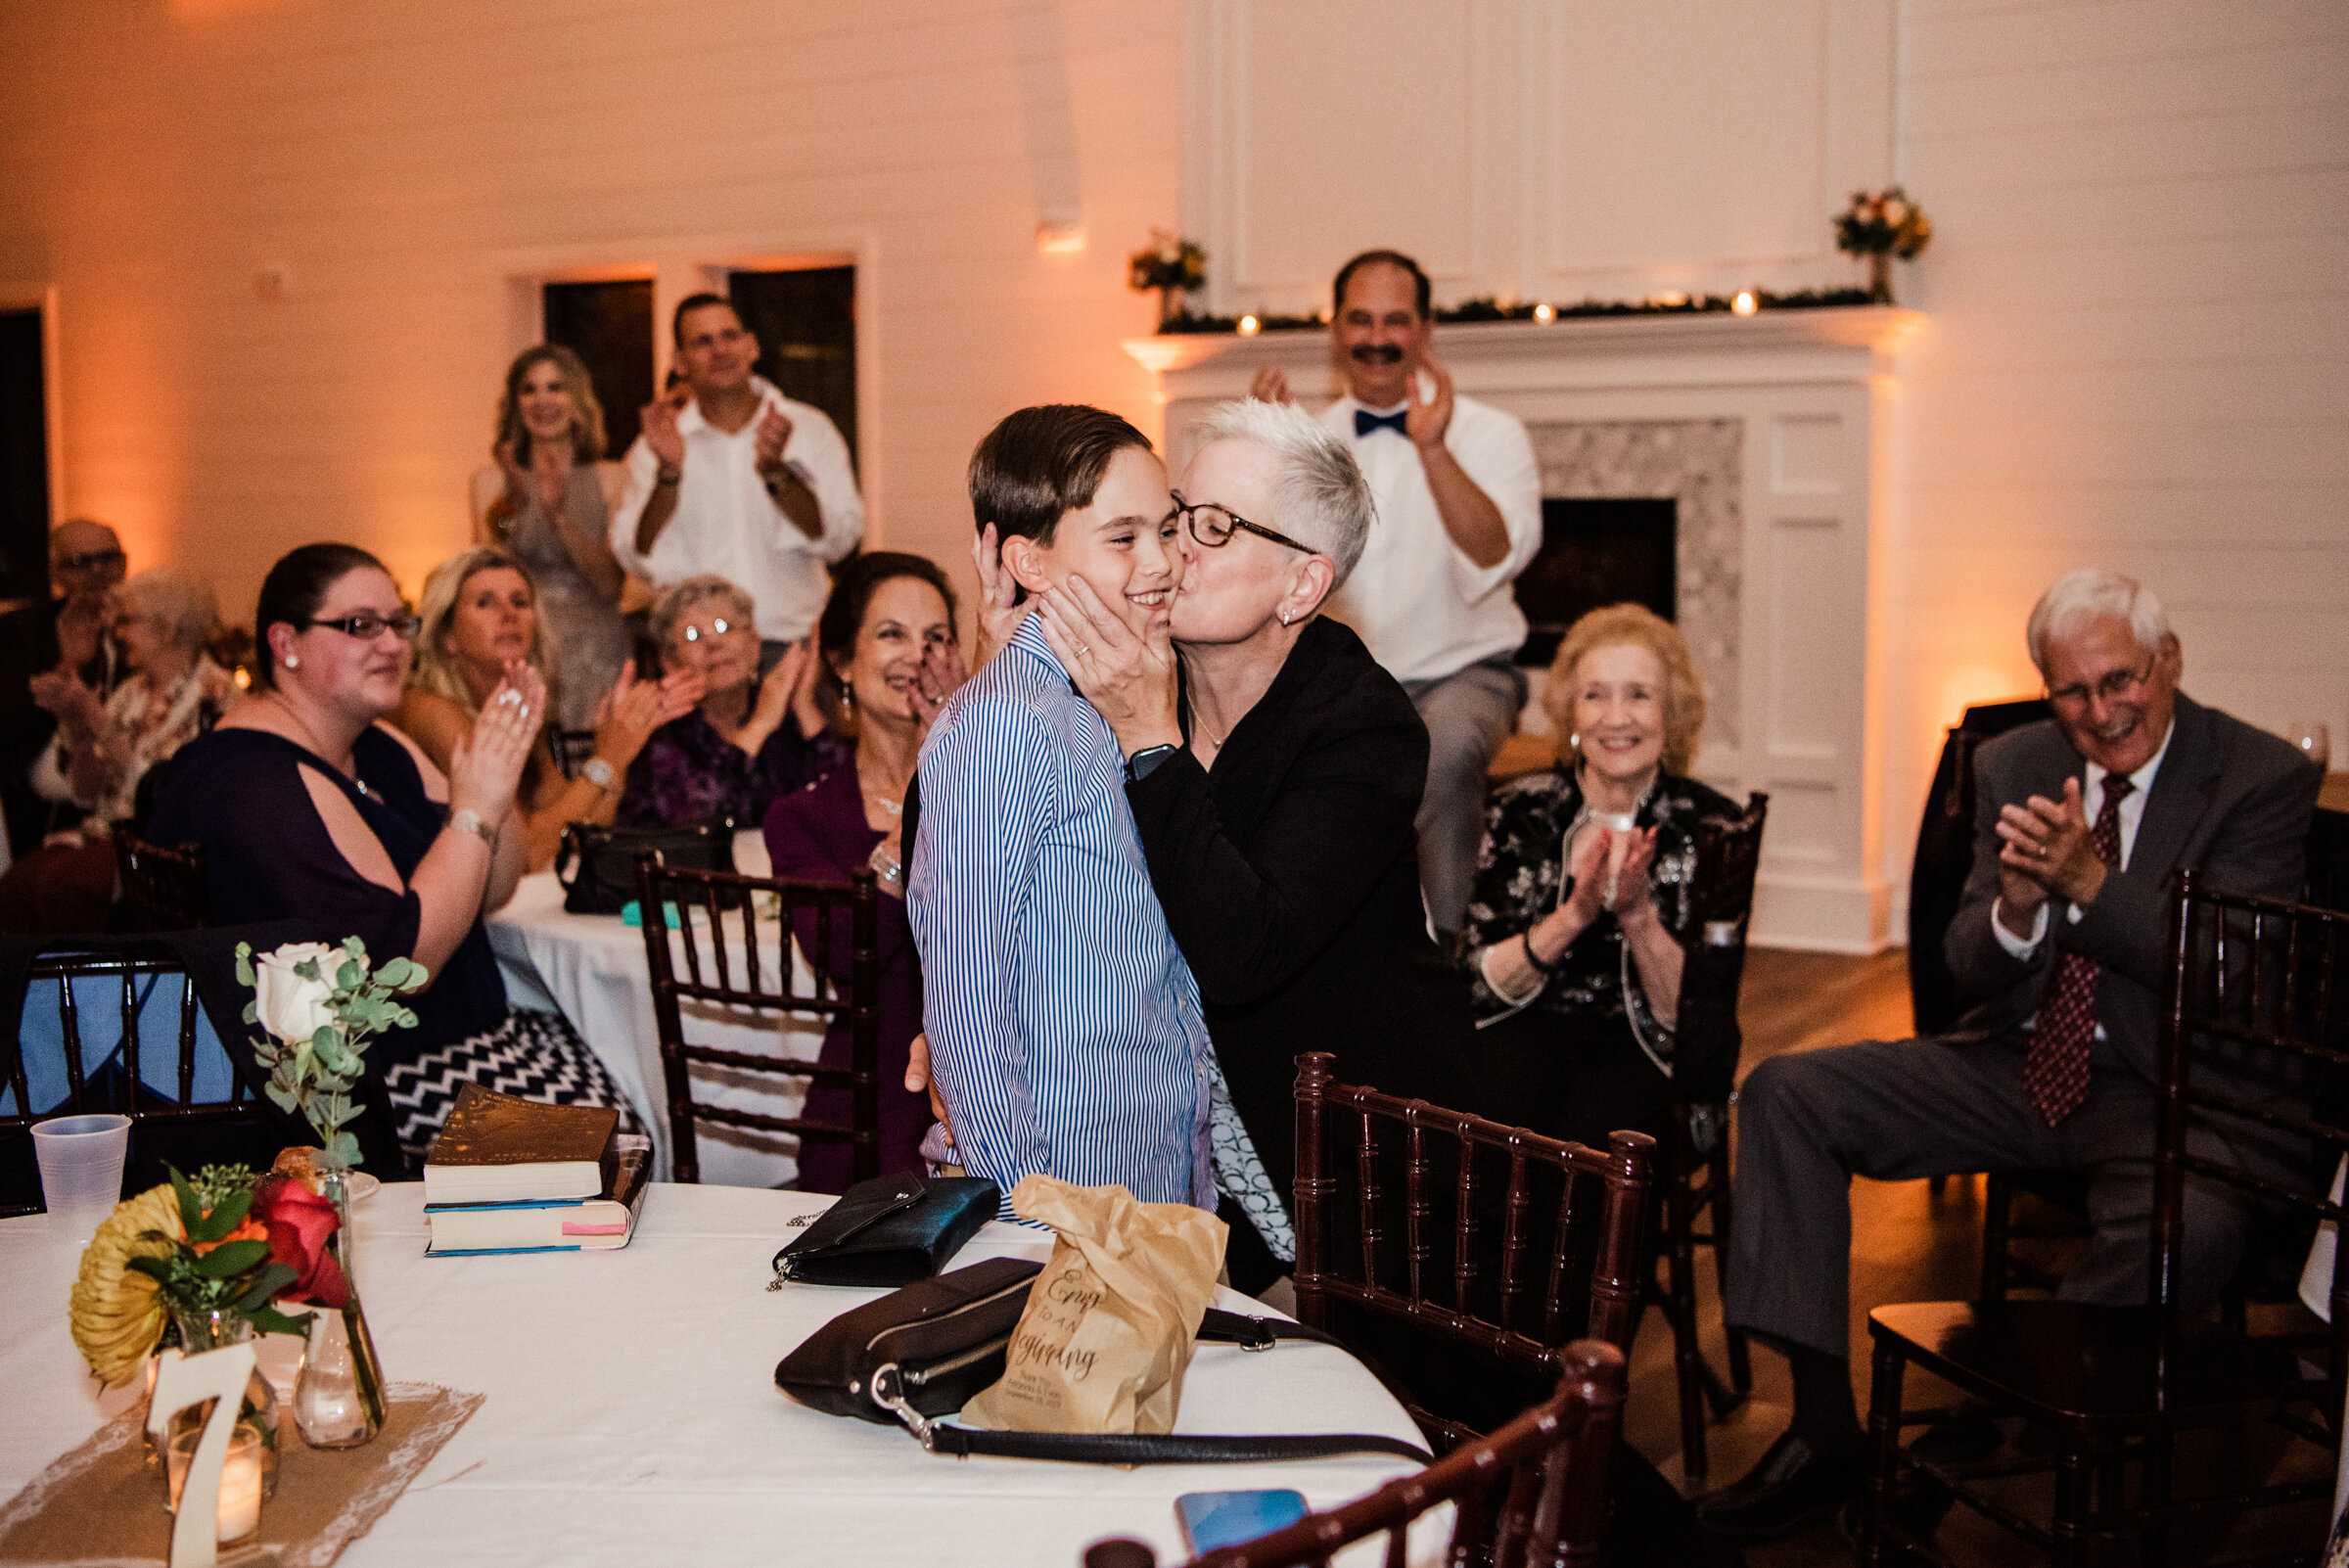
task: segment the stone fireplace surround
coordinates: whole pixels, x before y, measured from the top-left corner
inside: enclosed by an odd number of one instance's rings
[[[1886,425],[1897,349],[1925,318],[1892,306],[1734,315],[1649,316],[1439,326],[1435,346],[1460,392],[1513,412],[1529,426],[1548,496],[1677,496],[1679,620],[1707,686],[1710,712],[1695,771],[1733,797],[1760,789],[1772,795],[1752,940],[1779,945],[1866,953],[1889,941],[1890,897],[1881,875],[1881,698],[1869,655],[1881,642]],[[1309,406],[1320,406],[1340,389],[1323,334],[1168,336],[1128,341],[1127,351],[1159,377],[1168,457],[1176,468],[1188,456],[1190,429],[1213,402],[1243,395],[1259,367],[1280,364]]]

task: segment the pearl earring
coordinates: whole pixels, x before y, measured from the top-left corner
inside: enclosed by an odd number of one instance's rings
[[[1569,750],[1579,750],[1580,740],[1579,732],[1571,732],[1568,740]]]
[[[299,657],[290,655],[285,659],[285,664],[288,669],[294,669],[299,668]]]
[[[1280,623],[1284,627],[1290,624],[1291,618],[1288,612],[1284,611],[1279,613],[1279,619]]]

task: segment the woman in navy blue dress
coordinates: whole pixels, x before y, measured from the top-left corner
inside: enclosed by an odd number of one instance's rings
[[[203,845],[213,919],[225,924],[294,917],[316,922],[331,941],[357,934],[376,962],[405,954],[429,970],[429,988],[410,1001],[419,1025],[379,1038],[367,1054],[368,1088],[389,1103],[402,1155],[419,1161],[464,1081],[547,1102],[612,1104],[635,1125],[605,1069],[560,1015],[510,1010],[482,917],[504,902],[525,869],[525,834],[514,805],[522,771],[544,719],[545,685],[526,665],[511,669],[453,751],[446,774],[381,718],[397,706],[417,623],[382,563],[352,546],[317,543],[293,551],[270,571],[258,604],[259,677],[253,697],[174,758],[148,829],[159,842]]]

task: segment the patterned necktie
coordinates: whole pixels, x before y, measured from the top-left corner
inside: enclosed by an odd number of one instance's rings
[[[2024,1084],[2032,1102],[2051,1128],[2060,1127],[2085,1099],[2089,1084],[2093,1040],[2098,1024],[2097,988],[2102,966],[2083,955],[2066,950],[2058,954],[2056,971],[2042,1001],[2023,1069]],[[2119,865],[2119,807],[2135,785],[2127,775],[2107,774],[2103,798],[2092,834],[2093,849],[2107,867]]]
[[[1382,429],[1390,430],[1408,438],[1407,408],[1383,415],[1359,407],[1354,412],[1356,438],[1363,438]]]

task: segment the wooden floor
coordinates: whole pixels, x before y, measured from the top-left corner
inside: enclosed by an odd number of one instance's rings
[[[1850,1279],[1857,1401],[1865,1419],[1868,1361],[1866,1312],[1891,1302],[1962,1299],[1973,1295],[1979,1260],[1980,1177],[1956,1177],[1935,1194],[1927,1182],[1854,1181],[1851,1196],[1854,1233]],[[1870,1038],[1904,1038],[1912,1033],[1904,950],[1895,949],[1867,958],[1758,949],[1749,954],[1740,1014],[1745,1034],[1744,1070],[1773,1055]],[[1736,1481],[1783,1428],[1791,1398],[1784,1360],[1772,1352],[1754,1349],[1754,1397],[1726,1420],[1708,1427],[1709,1473],[1701,1485],[1691,1485],[1681,1471],[1670,1332],[1660,1313],[1649,1314],[1635,1344],[1627,1419],[1627,1438],[1689,1495]],[[1857,1557],[1833,1522],[1747,1551],[1752,1568],[1853,1563]],[[2000,1568],[2037,1560],[2026,1547],[1970,1521],[1954,1519],[1943,1539],[1958,1562]],[[1710,1259],[1699,1253],[1700,1317],[1707,1354],[1718,1367],[1727,1366]]]
[[[1905,952],[1897,948],[1867,958],[1758,948],[1749,952],[1740,1010],[1745,1037],[1743,1071],[1773,1055],[1868,1038],[1901,1038],[1912,1034]],[[1855,1182],[1852,1290],[1856,1366],[1866,1375],[1865,1311],[1883,1302],[1943,1299],[1970,1294],[1978,1243],[1970,1183],[1949,1182],[1937,1203],[1923,1182],[1878,1183]],[[1626,1437],[1690,1495],[1736,1480],[1783,1428],[1791,1394],[1783,1360],[1765,1350],[1754,1351],[1755,1390],[1746,1406],[1708,1429],[1709,1472],[1702,1484],[1690,1485],[1681,1472],[1670,1332],[1660,1314],[1649,1314],[1635,1349]],[[1854,1556],[1831,1522],[1748,1552],[1747,1561],[1760,1568],[1854,1561]],[[1709,1259],[1699,1254],[1700,1315],[1707,1355],[1724,1367],[1719,1307]]]

